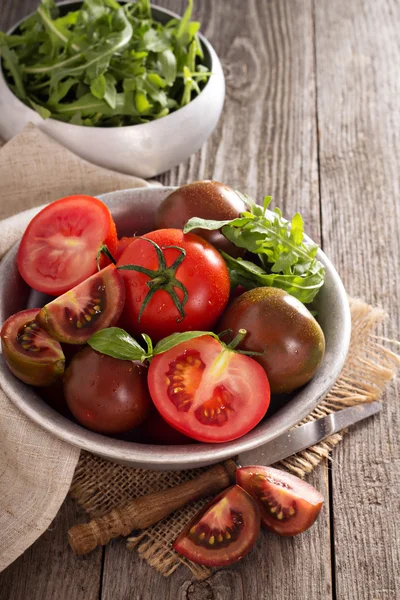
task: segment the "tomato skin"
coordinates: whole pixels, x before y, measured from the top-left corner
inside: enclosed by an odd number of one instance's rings
[[[73,358],[64,376],[64,392],[67,404],[72,413],[79,423],[96,432],[107,434],[117,434],[126,432],[141,424],[149,415],[152,405],[146,384],[147,368],[139,363],[117,359],[95,352],[92,348],[87,347]]]
[[[196,514],[173,543],[173,548],[179,553],[197,564],[213,567],[230,565],[240,560],[254,547],[260,530],[260,516],[257,504],[249,494],[238,485],[234,485],[221,493]]]
[[[115,253],[117,241],[116,228],[108,208],[98,199],[90,196],[78,195],[60,199],[48,205],[31,220],[22,238],[17,257],[17,261],[19,272],[28,285],[37,290],[55,296],[63,294],[83,281],[96,272],[97,268],[96,258],[99,250],[103,244],[107,245],[111,253]],[[108,259],[102,257],[99,263],[102,267],[109,263]]]
[[[182,229],[188,220],[193,217],[216,220],[228,220],[237,218],[247,207],[236,192],[225,184],[216,181],[204,180],[184,185],[174,191],[163,200],[156,213],[156,227],[161,228],[177,228]],[[245,251],[230,242],[218,231],[210,231],[203,229],[194,229],[193,232],[205,239],[218,249],[222,250],[235,257],[243,255]]]
[[[115,265],[111,264],[104,269],[98,272],[68,292],[60,296],[43,307],[36,318],[41,327],[45,330],[56,340],[69,344],[84,344],[96,331],[113,325],[118,321],[123,309],[125,297],[125,288],[122,278]]]
[[[167,246],[178,246],[186,251],[186,256],[176,271],[176,277],[188,290],[188,300],[184,307],[185,317],[182,319],[170,295],[164,289],[156,292],[145,309],[139,322],[140,309],[150,289],[147,284],[150,280],[149,276],[135,271],[120,270],[125,283],[126,293],[125,305],[120,324],[135,336],[146,332],[155,342],[175,332],[194,330],[211,330],[214,326],[225,308],[228,301],[230,288],[228,268],[218,251],[206,241],[194,234],[184,234],[181,230],[165,229],[152,232],[133,241],[123,253],[118,263],[118,267],[131,264],[155,270],[159,267],[155,247],[145,239],[152,240],[163,249]],[[168,267],[181,255],[176,249],[164,249],[163,253]],[[174,288],[181,301],[184,296],[180,289]]]
[[[151,397],[162,417],[173,427],[184,434],[198,441],[215,443],[229,441],[240,437],[255,427],[264,416],[269,406],[270,396],[269,384],[264,371],[251,357],[238,354],[222,346],[220,342],[210,336],[204,336],[178,345],[164,353],[155,356],[151,362],[148,375],[148,384]]]
[[[243,292],[226,310],[218,326],[220,332],[230,329],[235,336],[240,329],[245,329],[247,334],[237,348],[248,351],[264,352],[264,354],[253,358],[264,368],[269,380],[272,393],[288,393],[310,381],[314,375],[324,355],[325,341],[322,329],[310,312],[300,301],[281,289],[268,287],[262,287]]]
[[[260,509],[262,526],[282,536],[292,536],[300,534],[310,528],[317,518],[321,510],[324,500],[323,496],[311,485],[291,474],[271,467],[257,466],[250,466],[237,469],[236,474],[237,483],[247,491],[256,501]]]
[[[114,257],[115,259],[117,263],[125,250],[136,238],[136,236],[131,236],[133,237],[123,237],[120,239],[118,241],[117,247],[114,254]]]
[[[1,331],[1,344],[3,357],[13,375],[25,383],[34,386],[42,387],[49,386],[62,377],[65,366],[65,358],[60,344],[46,333],[35,321],[40,308],[21,311],[8,318],[3,325]]]
[[[186,436],[182,433],[174,428],[162,418],[159,412],[154,407],[149,416],[140,428],[143,436],[143,441],[146,443],[162,445],[179,445],[190,444],[194,442],[194,440]]]

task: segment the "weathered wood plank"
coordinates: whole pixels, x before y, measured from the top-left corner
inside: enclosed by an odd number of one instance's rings
[[[312,20],[311,1],[286,3],[230,0],[228,20],[224,3],[196,0],[196,17],[203,23],[202,30],[212,42],[222,61],[227,79],[227,95],[222,119],[211,138],[196,155],[160,178],[165,185],[179,185],[196,179],[213,178],[230,184],[259,199],[270,193],[287,214],[301,210],[313,239],[319,240],[319,211]],[[124,600],[155,598],[187,600],[241,600],[279,598],[287,600],[323,600],[331,598],[331,573],[327,468],[324,464],[310,480],[327,497],[327,505],[317,524],[305,535],[293,540],[284,540],[265,533],[261,535],[255,550],[238,565],[216,573],[204,583],[194,582],[186,569],[182,568],[165,580],[135,555],[130,554],[119,542],[106,548],[102,600],[111,600],[119,595]],[[184,2],[179,0],[163,0],[158,3],[179,13]]]
[[[364,0],[328,2],[315,2],[318,108],[320,141],[321,193],[324,249],[336,264],[350,294],[359,295],[371,302],[382,306],[389,312],[392,322],[383,328],[384,334],[395,337],[400,329],[398,302],[400,287],[400,213],[399,190],[400,154],[400,117],[398,101],[400,90],[398,67],[400,56],[398,29],[400,6],[396,2]],[[335,452],[332,470],[337,599],[392,600],[400,598],[400,580],[398,574],[400,559],[400,534],[395,515],[399,513],[400,481],[400,427],[396,387],[392,386],[385,396],[383,415],[356,428]]]
[[[276,0],[268,3],[231,1],[227,18],[225,5],[207,0],[196,0],[196,16],[203,22],[203,30],[210,39],[222,59],[227,81],[227,95],[223,118],[209,142],[189,160],[161,178],[164,183],[174,185],[208,177],[222,180],[260,199],[265,193],[272,194],[287,215],[300,209],[305,218],[308,232],[318,241],[320,232],[319,221],[318,183],[311,0],[283,3]],[[163,579],[133,553],[128,552],[121,541],[113,543],[106,551],[101,597],[106,600],[117,598],[133,600],[154,598],[202,600],[211,598],[240,600],[254,598],[262,600],[273,597],[295,600],[302,598],[323,600],[331,598],[329,528],[329,506],[310,532],[295,540],[282,540],[267,534],[261,536],[255,551],[239,565],[216,573],[204,583],[193,582],[188,571],[180,569],[170,579]],[[57,571],[66,559],[49,533],[35,544],[35,565],[26,554],[2,575],[11,591],[18,584],[24,590],[29,588],[32,600],[43,598],[43,588],[32,583],[31,572],[39,563],[53,586],[55,577],[63,580],[64,589],[73,589],[72,573]],[[0,26],[7,27],[37,4],[34,0],[16,3],[11,0],[3,0]],[[328,484],[325,465],[309,480],[328,497]],[[185,5],[184,0],[166,0],[159,3],[181,14]],[[65,519],[69,506],[65,503],[58,518]],[[88,598],[84,590],[76,598]],[[54,593],[54,597],[65,598],[61,593]]]
[[[67,530],[74,524],[85,517],[72,499],[67,499],[49,529],[26,552],[4,571],[0,575],[0,600],[98,600],[101,578],[102,549],[98,549],[89,556],[77,558],[67,546]]]

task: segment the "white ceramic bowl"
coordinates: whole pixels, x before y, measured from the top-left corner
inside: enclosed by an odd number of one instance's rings
[[[90,127],[75,125],[51,119],[44,119],[15,96],[8,86],[0,67],[0,137],[8,140],[17,134],[30,122],[36,124],[39,128],[78,155],[95,164],[111,169],[145,178],[153,177],[172,168],[196,152],[207,139],[217,125],[223,106],[225,91],[224,77],[220,61],[211,44],[200,34],[206,63],[212,73],[202,92],[187,105],[158,120],[138,125],[110,128]],[[163,8],[152,6],[154,18],[163,22],[179,15]],[[61,2],[60,5],[77,4],[73,2]],[[19,24],[15,24],[10,31],[14,31]]]
[[[199,444],[167,446],[144,444],[115,439],[90,431],[62,416],[43,401],[33,389],[14,377],[2,359],[0,359],[0,385],[18,408],[39,425],[67,442],[111,460],[132,466],[161,470],[181,469],[202,466],[220,461],[269,442],[295,425],[311,412],[332,387],[343,366],[349,345],[351,324],[348,300],[342,283],[334,267],[323,252],[319,251],[317,257],[325,265],[326,273],[325,282],[316,299],[318,318],[326,338],[326,352],[317,373],[309,383],[295,392],[289,401],[274,414],[269,411],[264,419],[251,431],[237,440],[219,444]],[[159,187],[119,191],[106,194],[101,198],[111,210],[120,235],[131,235],[136,231],[140,234],[154,229],[154,213],[162,200],[175,188]],[[39,307],[43,299],[32,293],[20,276],[16,264],[17,245],[13,247],[2,261],[0,267],[0,325],[12,314],[27,307]],[[18,217],[22,230],[33,216],[32,211],[20,214]]]

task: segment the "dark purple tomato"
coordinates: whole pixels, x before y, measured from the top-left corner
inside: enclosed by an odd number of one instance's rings
[[[180,187],[164,199],[156,213],[156,229],[171,228],[182,229],[188,220],[193,217],[215,220],[227,220],[237,218],[241,212],[245,211],[246,207],[244,203],[234,190],[222,183],[215,181],[204,180],[191,183]],[[223,250],[229,254],[236,257],[244,254],[244,250],[235,246],[230,242],[218,231],[209,231],[202,229],[196,229],[192,231],[205,239],[219,250]]]
[[[106,434],[118,434],[128,431],[141,424],[149,415],[152,404],[147,386],[147,368],[140,363],[120,360],[99,353],[88,347],[73,358],[64,376],[64,392],[67,404],[72,413],[79,423],[91,430]]]
[[[306,307],[294,297],[279,288],[262,287],[245,292],[230,305],[224,314],[218,326],[220,332],[231,329],[234,337],[240,329],[245,329],[248,333],[237,348],[248,351],[264,352],[264,355],[252,357],[265,369],[272,393],[287,393],[307,383],[314,375],[323,357],[325,346],[324,334],[319,324]]]

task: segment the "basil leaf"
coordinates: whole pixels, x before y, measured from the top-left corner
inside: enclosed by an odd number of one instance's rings
[[[95,350],[101,353],[123,360],[137,360],[142,361],[149,357],[140,344],[125,331],[122,329],[115,327],[110,327],[97,332],[88,340],[88,344]]]
[[[182,343],[199,337],[206,336],[211,336],[215,338],[215,339],[219,339],[217,335],[213,332],[195,331],[190,331],[186,332],[180,333],[175,333],[163,339],[157,343],[153,351],[153,355],[161,354]]]

